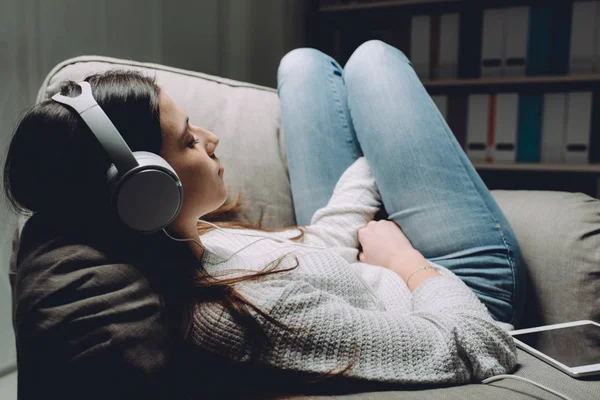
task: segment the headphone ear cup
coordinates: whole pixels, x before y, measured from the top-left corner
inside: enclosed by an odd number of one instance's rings
[[[139,151],[132,153],[140,165],[120,177],[113,164],[107,171],[107,181],[111,195],[111,201],[120,219],[129,227],[139,232],[150,233],[160,230],[169,225],[177,216],[182,206],[183,196],[182,186],[179,178],[175,171],[162,157],[150,152]]]

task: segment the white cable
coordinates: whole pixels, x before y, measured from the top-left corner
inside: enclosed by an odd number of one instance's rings
[[[559,397],[566,400],[572,400],[571,398],[545,386],[523,377],[512,375],[497,375],[486,379],[481,382],[485,384],[506,378],[518,380],[528,382],[542,389],[554,394]]]
[[[261,239],[254,241],[238,250],[225,260],[219,262],[218,264],[225,262],[232,258],[232,257],[246,248],[262,240],[271,239],[281,242],[287,239],[283,239],[274,237],[266,237],[262,235],[248,234],[237,232],[228,232],[238,235],[257,237],[261,237]],[[381,310],[387,309],[381,300],[367,283],[358,273],[353,274],[360,280],[363,285],[369,292],[375,301],[379,306]],[[178,241],[191,241],[201,246],[205,251],[209,251],[201,242],[193,239],[178,239],[174,238],[164,229],[162,230],[172,239]],[[299,246],[321,249],[327,249],[327,247],[319,246],[314,246],[305,244],[289,242],[284,244],[288,245]],[[221,230],[226,230],[210,222],[199,219],[198,221],[205,223]],[[291,254],[290,252],[285,255]]]
[[[273,237],[268,237],[261,235],[249,234],[237,232],[229,232],[237,235],[241,235],[255,237],[260,237],[261,239],[254,241],[238,250],[238,251],[234,253],[228,258],[218,263],[225,262],[232,258],[232,257],[246,248],[262,240],[268,239],[272,239],[281,242],[286,239],[284,239]],[[210,251],[199,241],[195,240],[191,238],[185,239],[177,239],[172,236],[163,228],[163,232],[170,238],[177,241],[188,241],[196,243],[206,251]],[[319,246],[315,246],[297,243],[290,242],[285,244],[289,245],[300,246],[321,249],[327,249],[327,247]],[[205,223],[214,227],[220,230],[226,230],[210,222],[199,219],[198,221]]]
[[[320,246],[316,246],[298,243],[288,243],[290,244],[300,246],[322,249],[326,249],[327,247]],[[200,219],[197,221],[205,223],[214,227],[221,230],[225,230],[224,229],[212,223]],[[258,235],[241,233],[237,232],[231,232],[240,235],[249,236],[262,237],[264,236],[262,235]],[[266,239],[284,240],[285,239],[278,238],[264,237]]]

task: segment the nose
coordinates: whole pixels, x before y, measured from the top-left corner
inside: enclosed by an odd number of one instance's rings
[[[210,131],[206,130],[205,129],[205,134],[206,132],[209,136],[211,142],[212,141],[215,145],[215,147],[217,147],[220,141],[220,138],[214,133]]]
[[[218,146],[220,142],[220,138],[218,136],[214,135],[215,137],[215,147],[219,147]]]

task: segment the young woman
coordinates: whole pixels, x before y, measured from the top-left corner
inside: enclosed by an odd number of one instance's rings
[[[158,153],[174,168],[183,186],[183,204],[176,218],[164,230],[144,235],[125,228],[110,205],[105,173],[111,162],[76,111],[51,99],[38,103],[22,119],[11,142],[4,171],[5,192],[17,210],[34,212],[23,229],[18,260],[16,327],[21,395],[40,390],[92,396],[120,386],[119,394],[169,395],[182,382],[196,389],[225,385],[231,390],[249,390],[241,383],[284,372],[394,384],[453,384],[473,382],[510,371],[516,364],[516,349],[508,331],[518,322],[524,303],[524,262],[511,228],[401,51],[380,41],[368,41],[356,49],[344,69],[330,56],[311,48],[294,49],[282,59],[278,72],[278,90],[289,170],[298,228],[266,229],[242,219],[243,201],[228,202],[218,151],[219,136],[195,124],[153,80],[134,72],[112,71],[88,77],[94,97],[132,150]],[[59,93],[72,97],[79,95],[80,85],[65,81]]]

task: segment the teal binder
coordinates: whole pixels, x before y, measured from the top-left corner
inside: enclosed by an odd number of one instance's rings
[[[552,8],[548,7],[532,7],[529,16],[529,34],[527,52],[527,58],[526,75],[531,76],[550,75],[550,46],[552,22]]]
[[[521,94],[519,98],[518,137],[517,138],[517,162],[532,163],[540,162],[540,141],[543,99],[541,95]]]

